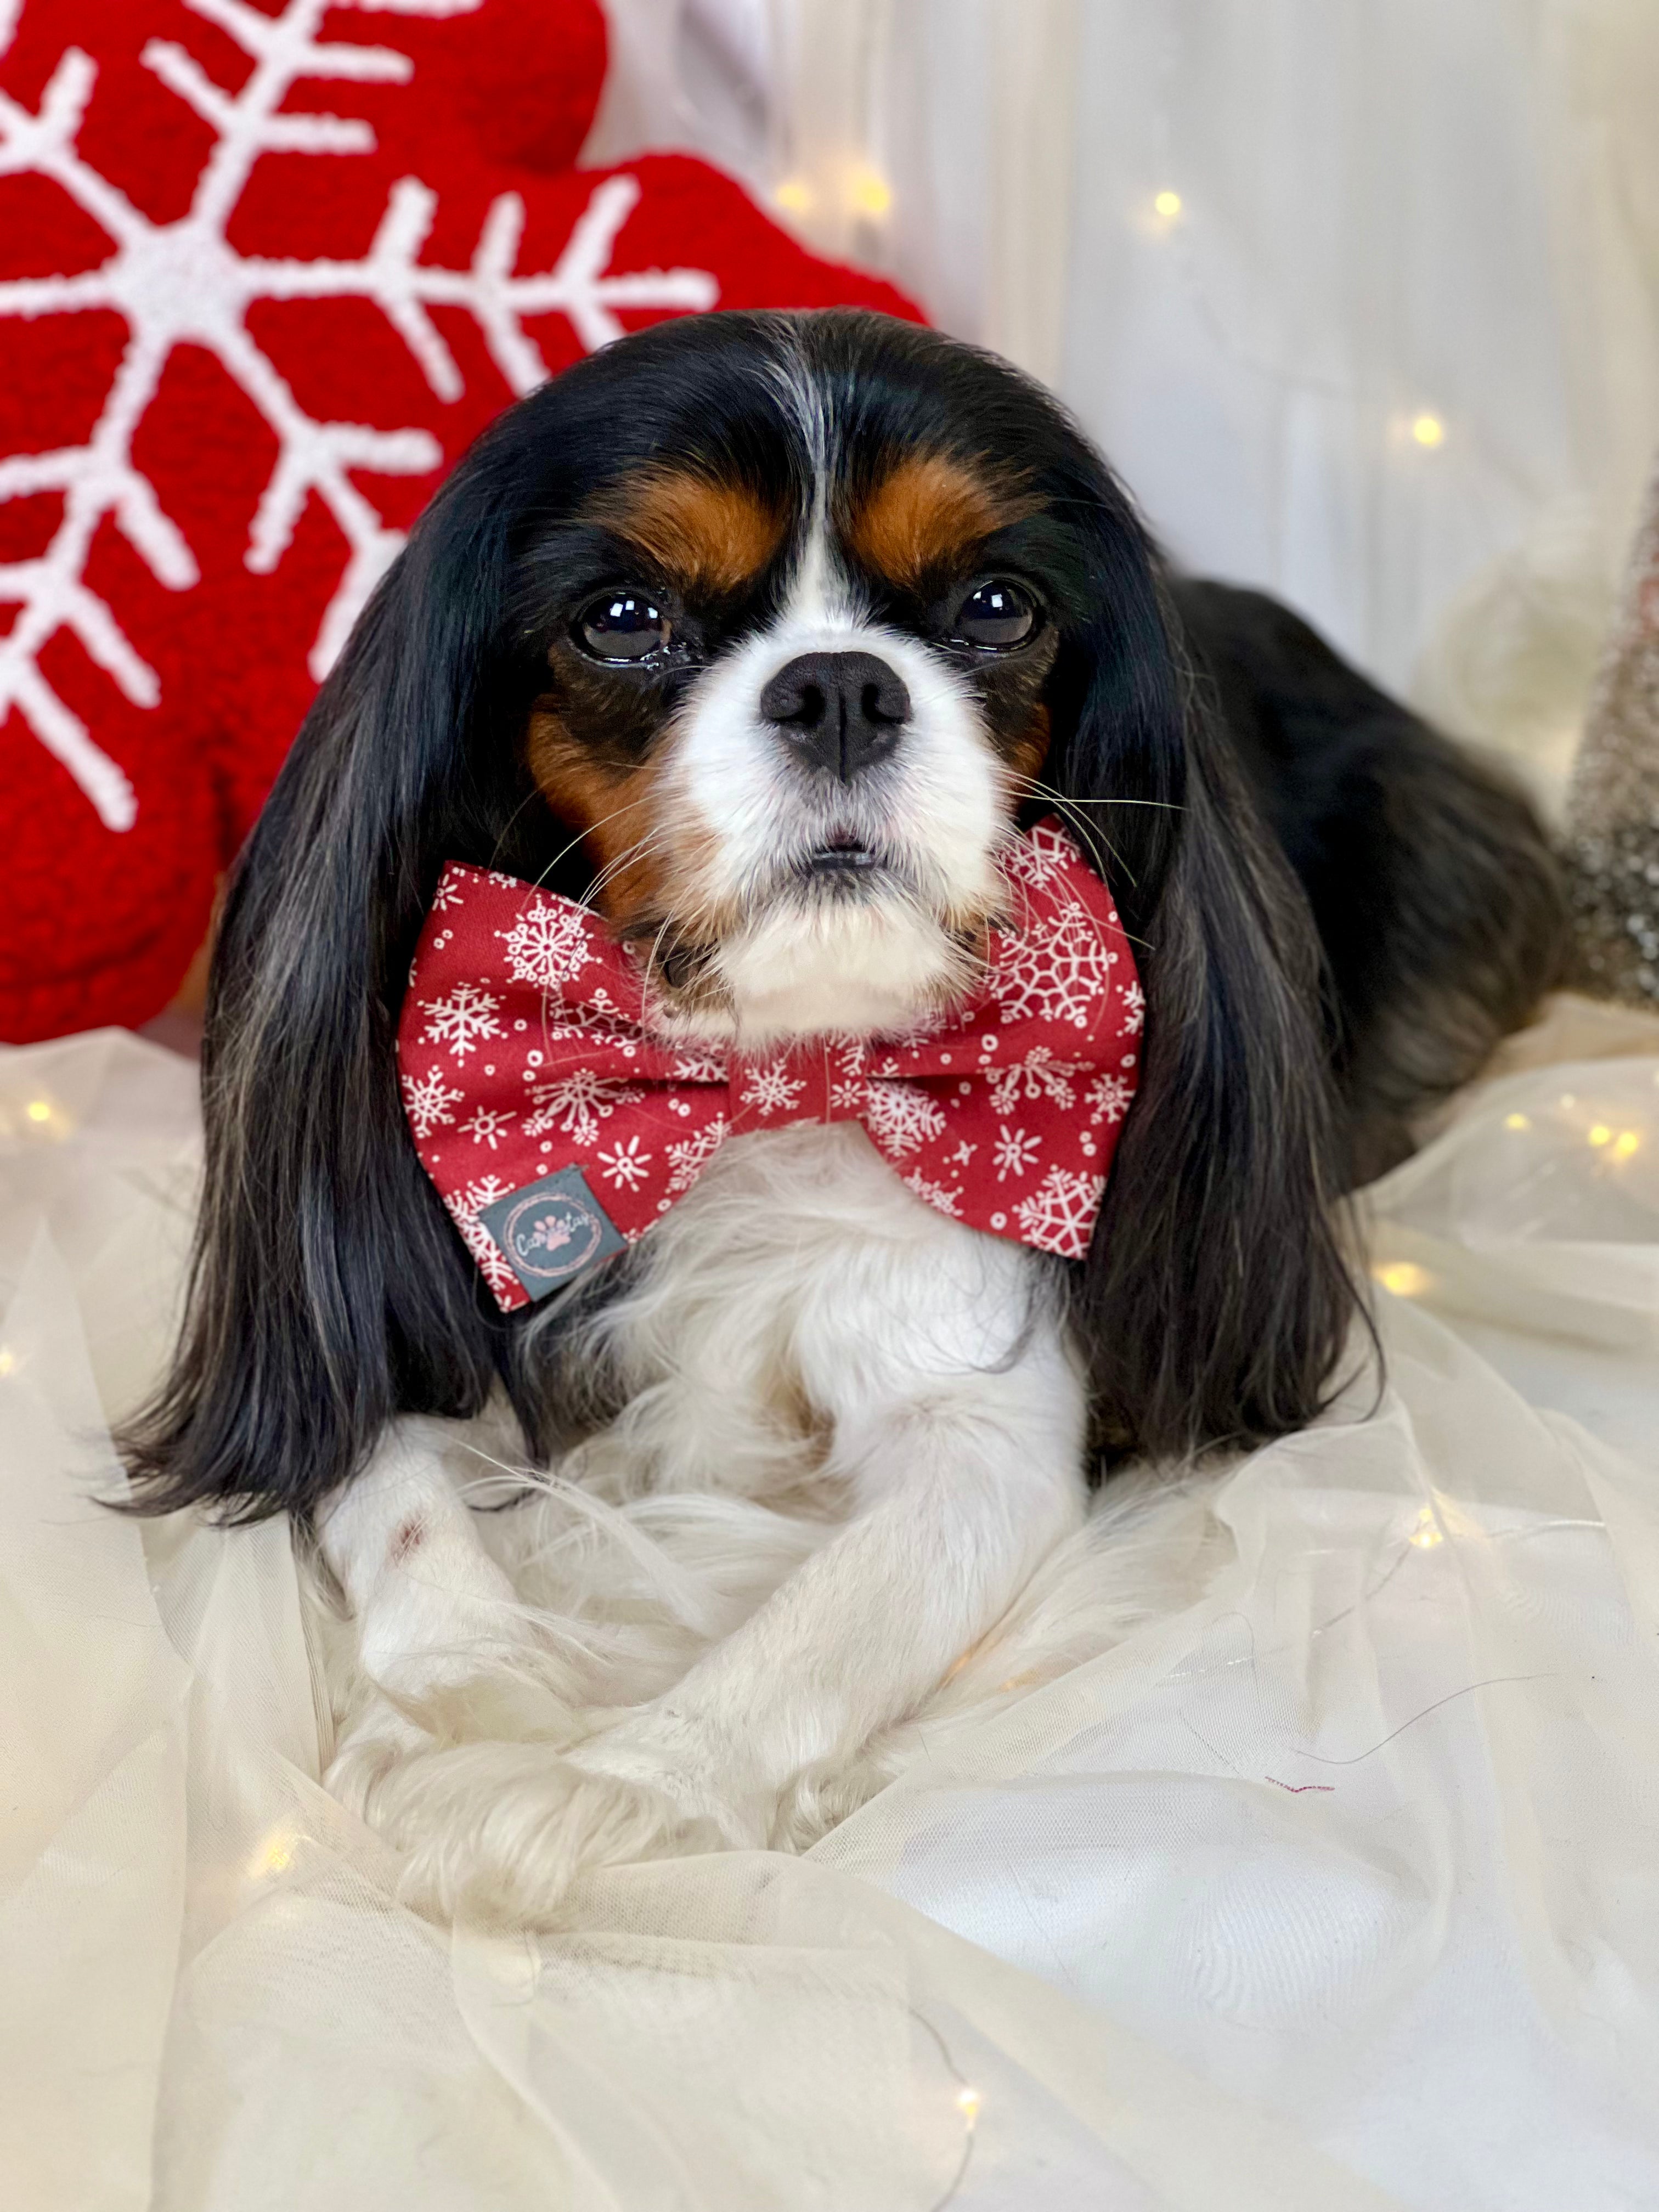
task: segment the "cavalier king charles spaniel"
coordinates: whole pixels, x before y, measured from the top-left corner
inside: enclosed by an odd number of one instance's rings
[[[665,323],[582,362],[501,416],[436,494],[325,684],[234,875],[216,948],[204,1056],[207,1179],[184,1328],[170,1376],[124,1440],[140,1508],[295,1516],[355,1619],[370,1696],[339,1747],[331,1778],[410,1854],[410,1893],[430,1911],[546,1917],[586,1868],[672,1850],[768,1843],[795,1787],[914,1709],[994,1623],[1113,1463],[1244,1449],[1314,1421],[1367,1340],[1339,1211],[1343,1191],[1404,1156],[1424,1113],[1472,1073],[1553,981],[1563,920],[1547,845],[1526,802],[1355,674],[1292,616],[1255,594],[1171,579],[1113,475],[1056,403],[1010,366],[921,327],[844,313],[712,315]],[[834,1531],[665,1694],[575,1740],[520,1743],[511,1769],[466,1759],[469,1686],[534,1657],[538,1632],[445,1472],[432,1420],[494,1413],[524,1459],[624,1496],[648,1488],[723,1490],[775,1505],[813,1496]],[[1036,890],[1050,873],[1117,1024],[1084,1069],[1029,1036],[1012,1071],[996,1054],[1037,999],[983,1006]],[[997,1205],[997,1176],[1049,1143],[1110,1173],[1070,1174],[1071,1211]],[[545,958],[476,976],[492,911],[529,917]],[[446,1164],[464,1136],[488,1167],[510,1124],[521,1149],[464,1188]],[[757,1066],[775,1071],[747,1132],[715,1108]],[[523,1149],[552,1042],[575,1072]],[[643,1186],[678,1127],[684,1172]],[[578,1011],[560,978],[574,963],[599,980]],[[526,1190],[536,1237],[510,1245]],[[1003,1109],[1026,1087],[1031,1130]]]

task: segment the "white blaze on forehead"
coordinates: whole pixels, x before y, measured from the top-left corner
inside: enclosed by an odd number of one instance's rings
[[[960,945],[951,929],[993,908],[1000,885],[993,855],[1006,825],[1002,775],[978,703],[961,672],[921,639],[877,621],[839,558],[830,527],[821,416],[813,426],[814,493],[783,605],[773,620],[718,659],[697,682],[672,735],[663,772],[666,817],[696,828],[698,891],[713,912],[745,917],[718,945],[713,964],[733,996],[739,1033],[758,1036],[896,1026],[962,981]],[[912,711],[890,755],[847,785],[810,771],[784,735],[761,717],[760,699],[769,681],[801,653],[871,653],[888,663],[906,686]],[[860,896],[819,896],[798,874],[811,854],[833,837],[857,840],[892,860],[892,876]]]

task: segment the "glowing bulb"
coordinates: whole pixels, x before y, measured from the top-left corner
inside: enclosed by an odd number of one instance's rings
[[[1504,1126],[1507,1128],[1515,1131],[1524,1131],[1531,1127],[1529,1117],[1523,1113],[1516,1112],[1506,1115]]]
[[[1419,1295],[1429,1287],[1431,1278],[1427,1271],[1410,1261],[1399,1261],[1377,1267],[1373,1269],[1374,1277],[1382,1286],[1395,1295],[1407,1297]]]
[[[1419,445],[1426,448],[1438,447],[1443,441],[1445,435],[1444,425],[1437,416],[1429,412],[1423,412],[1415,416],[1411,426],[1412,436]]]
[[[1154,212],[1167,221],[1172,221],[1181,214],[1183,204],[1181,195],[1174,191],[1166,189],[1157,193],[1153,201]]]
[[[38,1124],[44,1124],[51,1120],[52,1110],[49,1101],[43,1099],[35,1099],[28,1102],[24,1110],[28,1120]]]
[[[1605,1147],[1611,1142],[1613,1133],[1607,1124],[1599,1122],[1592,1125],[1588,1133],[1588,1141],[1595,1148]]]
[[[1413,1547],[1423,1549],[1434,1548],[1443,1540],[1443,1533],[1437,1522],[1432,1509],[1425,1506],[1420,1512],[1409,1540]]]
[[[1628,1158],[1640,1148],[1641,1139],[1638,1133],[1633,1131],[1626,1131],[1620,1133],[1611,1148],[1615,1158]]]
[[[252,1878],[268,1877],[286,1871],[293,1862],[295,1838],[291,1834],[279,1830],[267,1838],[250,1860],[247,1871]]]
[[[813,195],[809,185],[801,179],[793,178],[785,180],[776,187],[774,195],[775,204],[787,212],[799,215],[810,211],[813,203]]]
[[[1576,1103],[1576,1096],[1572,1094],[1562,1094],[1559,1100],[1560,1106],[1565,1109],[1571,1109]]]
[[[12,1373],[16,1364],[15,1356],[9,1347],[0,1346],[0,1377]]]
[[[976,2089],[966,2085],[958,2093],[955,2100],[958,2109],[963,2113],[967,2128],[971,2130],[976,2121],[982,2100]]]
[[[854,212],[871,217],[881,217],[890,212],[893,199],[892,189],[884,178],[870,168],[861,167],[855,170],[849,179],[847,196]]]

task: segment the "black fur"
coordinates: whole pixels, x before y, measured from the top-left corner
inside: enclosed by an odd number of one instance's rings
[[[1173,592],[1186,632],[1273,830],[1300,878],[1322,939],[1329,979],[1327,1030],[1343,1109],[1346,1179],[1358,1184],[1380,1174],[1413,1150],[1413,1124],[1479,1069],[1502,1036],[1523,1024],[1563,969],[1568,932],[1562,884],[1544,830],[1528,802],[1504,776],[1433,730],[1342,661],[1306,623],[1264,594],[1208,582],[1181,582]]]
[[[1042,504],[997,550],[1042,591],[1055,630],[1042,689],[1054,735],[1044,774],[1112,884],[1136,943],[1149,999],[1145,1064],[1091,1259],[1073,1273],[1103,1448],[1171,1455],[1293,1431],[1316,1413],[1358,1307],[1332,1221],[1345,1154],[1321,1036],[1320,949],[1307,910],[1188,660],[1152,548],[1112,475],[1051,402],[1009,368],[929,333],[869,315],[700,317],[660,326],[582,363],[501,417],[433,501],[320,693],[238,867],[214,963],[204,1059],[208,1172],[185,1329],[170,1376],[125,1442],[144,1510],[202,1504],[230,1518],[311,1510],[360,1466],[386,1421],[398,1411],[475,1412],[501,1379],[538,1454],[554,1448],[565,1413],[549,1386],[557,1331],[499,1315],[416,1160],[398,1103],[394,1029],[414,940],[445,859],[499,866],[580,896],[586,876],[526,774],[522,735],[560,629],[612,556],[576,513],[587,495],[649,458],[685,459],[799,501],[805,459],[781,395],[781,373],[810,372],[852,474],[920,447],[1013,464]],[[1418,747],[1398,792],[1381,735],[1325,801],[1318,744],[1296,755],[1289,688],[1243,746],[1326,928],[1338,994],[1337,1057],[1352,1098],[1401,1118],[1425,1088],[1397,1042],[1418,973],[1474,998],[1488,1031],[1519,1005],[1518,965],[1498,989],[1484,916],[1468,969],[1455,942],[1425,951],[1460,823],[1485,851],[1533,850],[1527,823]],[[1389,906],[1358,921],[1342,902],[1340,859],[1320,875],[1322,824],[1361,816],[1364,775],[1383,793],[1390,829],[1370,879]],[[1182,604],[1231,714],[1238,663],[1210,602],[1188,591]],[[1355,949],[1368,930],[1388,945],[1370,960]],[[1425,782],[1435,795],[1428,823],[1413,813]]]

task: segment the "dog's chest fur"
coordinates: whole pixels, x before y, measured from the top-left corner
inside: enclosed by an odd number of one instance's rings
[[[720,1489],[796,1508],[834,1510],[846,1503],[830,1455],[832,1407],[849,1397],[878,1404],[889,1381],[920,1367],[940,1382],[1000,1364],[1033,1328],[1061,1334],[1059,1262],[943,1218],[908,1192],[856,1125],[844,1123],[736,1138],[632,1253],[618,1289],[592,1309],[547,1320],[562,1338],[553,1386],[589,1433],[562,1459],[562,1472],[616,1498],[654,1489]]]

